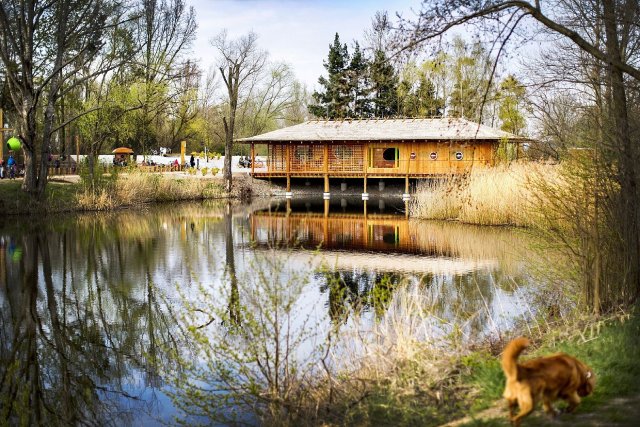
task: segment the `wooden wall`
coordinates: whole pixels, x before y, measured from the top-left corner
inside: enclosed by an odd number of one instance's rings
[[[317,143],[311,144],[273,144],[268,147],[267,173],[289,173],[294,176],[306,173],[314,174],[387,176],[391,175],[404,176],[419,176],[458,173],[464,173],[473,168],[493,166],[495,161],[495,141],[461,142],[428,142],[388,141],[390,142],[334,143],[327,145]]]

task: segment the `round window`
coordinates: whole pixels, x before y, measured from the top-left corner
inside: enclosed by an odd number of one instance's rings
[[[395,161],[396,159],[397,148],[388,148],[384,150],[383,155],[383,159],[386,161]]]
[[[462,160],[463,158],[463,153],[458,151],[458,152],[455,153],[455,158],[458,160]]]
[[[431,160],[436,160],[437,158],[437,152],[431,152],[429,156]]]

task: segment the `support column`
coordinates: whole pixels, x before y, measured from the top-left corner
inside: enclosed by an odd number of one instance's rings
[[[288,200],[289,199],[293,197],[293,194],[291,190],[291,173],[290,175],[291,167],[290,145],[286,145],[285,155],[286,157],[286,191],[285,196]]]
[[[325,174],[324,179],[324,188],[323,199],[327,200],[330,199],[330,183],[328,174]]]
[[[255,148],[254,143],[251,143],[251,174],[252,178],[254,176],[255,162]]]
[[[362,196],[362,200],[366,200],[365,201],[369,199],[369,195],[367,191],[367,176],[365,173],[364,179],[364,183]],[[365,203],[365,210],[366,208],[366,201]]]
[[[330,199],[330,195],[329,174],[329,148],[328,144],[325,144],[324,147],[323,168],[324,172],[324,188],[323,199],[327,200]]]
[[[402,197],[404,201],[408,201],[410,199],[409,186],[409,177],[410,176],[406,175],[405,180],[405,191]]]

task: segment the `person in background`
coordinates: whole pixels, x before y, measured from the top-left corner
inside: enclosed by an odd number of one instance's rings
[[[0,179],[4,179],[4,159],[0,158]]]
[[[10,180],[11,179],[15,179],[15,173],[16,163],[12,153],[11,155],[10,153],[8,160],[7,161],[7,166]]]
[[[189,161],[190,165],[191,168],[195,167],[195,160],[193,155],[191,155],[190,162]]]

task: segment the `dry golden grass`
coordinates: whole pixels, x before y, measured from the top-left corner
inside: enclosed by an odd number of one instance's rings
[[[158,174],[154,174],[138,172],[132,172],[119,175],[116,182],[113,186],[106,186],[95,191],[88,188],[77,194],[77,203],[81,209],[90,210],[109,210],[123,206],[130,206],[163,201],[194,200],[220,197],[224,196],[223,188],[219,183],[203,179],[175,179]]]
[[[535,211],[532,182],[542,177],[549,182],[559,180],[558,166],[554,165],[530,162],[523,162],[495,168],[474,170],[466,176],[457,176],[443,182],[426,182],[420,185],[410,206],[411,216],[419,218],[456,220],[468,223],[487,225],[500,225],[531,226],[535,224]]]

